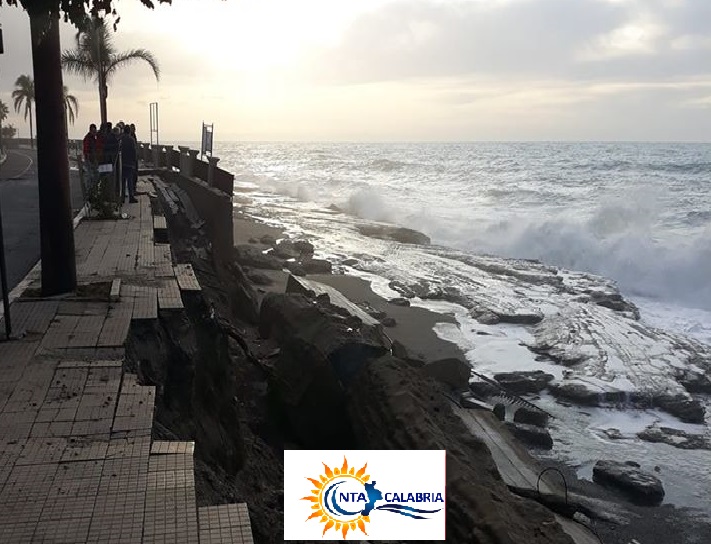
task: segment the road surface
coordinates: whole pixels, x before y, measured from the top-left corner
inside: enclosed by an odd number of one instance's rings
[[[39,213],[36,167],[36,152],[32,150],[7,150],[7,160],[0,168],[0,207],[2,211],[4,238],[8,277],[8,286],[10,290],[27,274],[40,257]],[[76,213],[82,206],[81,192],[78,172],[70,171],[72,206]]]

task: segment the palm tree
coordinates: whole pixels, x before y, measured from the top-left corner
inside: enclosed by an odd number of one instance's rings
[[[78,115],[79,110],[79,106],[77,98],[73,95],[69,94],[68,88],[64,85],[63,91],[65,110],[67,117],[68,121],[67,126],[70,124],[74,124],[76,116]]]
[[[118,52],[115,47],[110,30],[103,19],[87,17],[79,27],[76,37],[76,49],[65,51],[62,55],[63,66],[68,72],[82,76],[86,79],[93,79],[97,82],[99,90],[101,117],[102,124],[107,121],[107,107],[108,83],[113,75],[121,68],[137,61],[147,62],[158,81],[160,74],[158,62],[152,53],[145,49],[135,49],[123,52]]]
[[[11,93],[14,100],[14,109],[18,114],[24,105],[24,118],[26,121],[29,113],[30,136],[32,149],[34,146],[34,142],[33,123],[32,108],[35,97],[34,81],[29,75],[22,75],[17,78],[15,85],[16,89]]]
[[[2,122],[6,120],[9,114],[9,110],[7,105],[0,99],[0,152],[2,149]]]

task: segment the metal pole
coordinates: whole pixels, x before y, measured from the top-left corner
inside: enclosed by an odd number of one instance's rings
[[[11,323],[9,297],[7,285],[7,275],[4,245],[4,238],[2,226],[2,217],[1,206],[0,209],[0,265],[1,283],[3,303],[4,316],[6,336],[7,341],[11,339]]]

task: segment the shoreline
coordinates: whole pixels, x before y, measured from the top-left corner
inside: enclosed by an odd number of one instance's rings
[[[356,304],[363,303],[379,313],[383,312],[389,317],[395,317],[396,326],[386,329],[388,334],[405,345],[409,344],[421,359],[436,360],[441,355],[466,360],[463,351],[456,343],[440,338],[433,330],[435,324],[440,323],[456,324],[456,319],[452,316],[413,306],[406,307],[396,306],[374,292],[369,283],[361,277],[340,273],[327,275],[305,275],[307,279],[321,282],[335,288]],[[598,523],[596,529],[607,537],[606,542],[628,542],[630,536],[653,535],[668,532],[670,542],[677,542],[671,535],[684,533],[680,528],[704,530],[711,526],[697,517],[695,511],[666,504],[656,509],[640,509],[633,512],[634,519],[622,532]],[[259,223],[256,219],[248,217],[239,210],[240,202],[245,203],[249,200],[245,194],[239,194],[236,190],[235,227],[235,244],[263,246],[262,251],[268,249],[268,244],[253,244],[262,237],[265,228],[275,239],[287,237],[283,230]],[[591,482],[575,479],[573,486],[598,499],[626,504],[622,498]],[[551,465],[565,468],[569,479],[575,475],[575,469],[559,460],[545,462]],[[329,253],[328,248],[319,248],[321,253]],[[237,225],[241,227],[239,235]],[[262,286],[261,290],[269,291]],[[664,518],[661,523],[658,518]]]

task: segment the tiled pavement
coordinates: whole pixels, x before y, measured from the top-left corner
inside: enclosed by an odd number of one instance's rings
[[[118,301],[106,302],[79,298],[47,300],[21,298],[12,303],[13,328],[25,332],[21,339],[0,343],[0,543],[237,543],[252,543],[248,512],[245,504],[196,507],[192,443],[150,441],[156,388],[138,384],[137,377],[123,371],[123,347],[132,319],[156,319],[160,311],[182,311],[181,290],[200,290],[190,266],[173,263],[169,245],[154,243],[153,227],[165,228],[164,220],[153,218],[148,196],[141,196],[138,203],[123,207],[130,217],[115,221],[81,221],[75,232],[79,283],[120,282]],[[39,280],[35,270],[30,287]]]

